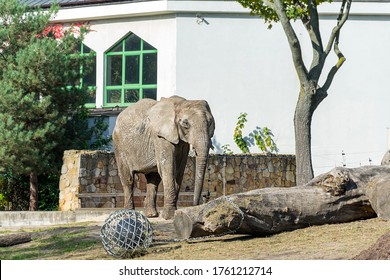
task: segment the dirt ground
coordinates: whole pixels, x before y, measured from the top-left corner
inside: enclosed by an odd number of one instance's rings
[[[390,244],[388,238],[379,245],[385,252],[369,256],[367,252],[374,251],[379,252],[377,242],[379,238],[385,235],[390,236],[390,221],[385,221],[378,218],[347,223],[330,225],[314,226],[289,232],[282,233],[267,237],[255,237],[247,235],[227,235],[220,237],[213,237],[183,241],[177,241],[172,221],[167,221],[157,218],[150,219],[153,229],[154,241],[145,254],[134,257],[135,259],[154,260],[225,260],[230,259],[237,260],[241,259],[294,260],[309,260],[322,259],[333,260],[342,259],[346,260],[355,258],[366,259],[381,259],[383,254],[389,251],[389,245],[385,248],[384,244]],[[0,248],[0,259],[82,259],[86,260],[97,259],[113,259],[102,247],[100,234],[101,224],[93,223],[46,228],[24,229],[17,230],[32,231],[32,242],[21,244],[6,248]],[[15,229],[11,231],[0,228],[2,234],[12,234]],[[365,255],[361,254],[365,250]]]

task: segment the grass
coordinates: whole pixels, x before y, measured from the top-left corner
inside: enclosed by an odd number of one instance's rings
[[[200,260],[249,259],[293,259],[297,260],[312,259],[351,259],[362,251],[366,249],[377,241],[379,237],[390,230],[390,220],[373,219],[341,224],[314,226],[289,232],[285,232],[267,237],[256,237],[245,235],[228,235],[216,238],[209,238],[178,242],[167,242],[163,241],[174,238],[173,224],[168,222],[153,223],[154,233],[156,240],[148,250],[147,254],[137,256],[136,259],[155,260],[185,260],[196,259]],[[31,242],[10,247],[0,248],[0,259],[21,259],[25,260],[34,259],[42,260],[47,259],[77,259],[81,260],[106,259],[113,259],[103,249],[100,237],[100,225],[74,224],[66,227],[57,227],[33,230],[33,241]]]
[[[67,256],[77,253],[89,250],[96,247],[100,247],[101,243],[99,239],[90,235],[90,227],[78,226],[76,227],[55,227],[44,230],[40,229],[36,230],[30,230],[33,234],[33,241],[31,242],[10,247],[0,248],[0,259],[18,260],[41,259],[62,259]]]

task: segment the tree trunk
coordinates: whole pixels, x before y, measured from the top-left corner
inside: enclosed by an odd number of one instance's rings
[[[312,108],[312,99],[308,97],[310,97],[310,93],[306,92],[304,87],[302,85],[299,98],[296,106],[294,118],[295,138],[296,169],[296,181],[298,186],[303,185],[310,181],[314,176],[312,164],[311,147],[311,128],[312,116],[314,111]]]
[[[199,206],[185,208],[175,211],[174,223],[177,235],[181,238],[198,237],[232,232],[256,235],[268,235],[315,225],[348,222],[360,219],[372,218],[377,216],[390,218],[390,214],[385,212],[390,211],[389,207],[378,207],[385,199],[378,200],[378,197],[390,197],[390,170],[390,166],[367,166],[353,169],[336,168],[327,173],[316,177],[306,185],[289,188],[266,188],[219,198]],[[382,179],[378,186],[372,185],[381,178],[388,177],[387,186]],[[370,198],[375,198],[375,208],[371,206]],[[378,209],[377,214],[374,209]]]
[[[38,209],[38,180],[37,175],[33,170],[30,174],[30,199],[29,210],[32,211],[37,211]]]

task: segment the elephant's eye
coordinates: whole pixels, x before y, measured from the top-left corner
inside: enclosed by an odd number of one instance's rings
[[[181,124],[184,128],[189,129],[190,127],[190,125],[187,119],[183,119],[182,121],[181,119]]]

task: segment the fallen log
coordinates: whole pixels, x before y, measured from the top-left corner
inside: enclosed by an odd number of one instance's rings
[[[198,237],[232,232],[256,235],[268,235],[288,231],[313,225],[347,222],[376,217],[377,214],[371,205],[369,198],[380,198],[383,193],[390,194],[390,166],[367,166],[353,169],[341,168],[336,168],[327,173],[318,176],[306,185],[287,188],[265,188],[219,198],[202,205],[180,209],[175,212],[174,221],[176,233],[180,238]],[[382,182],[384,178],[389,178],[384,180],[388,184],[382,183],[381,188],[376,188],[376,182]],[[381,207],[386,212],[390,207]],[[381,199],[382,204],[389,206]]]
[[[31,233],[17,233],[13,234],[6,234],[0,235],[0,247],[6,247],[15,245],[23,243],[29,242],[32,240]]]

